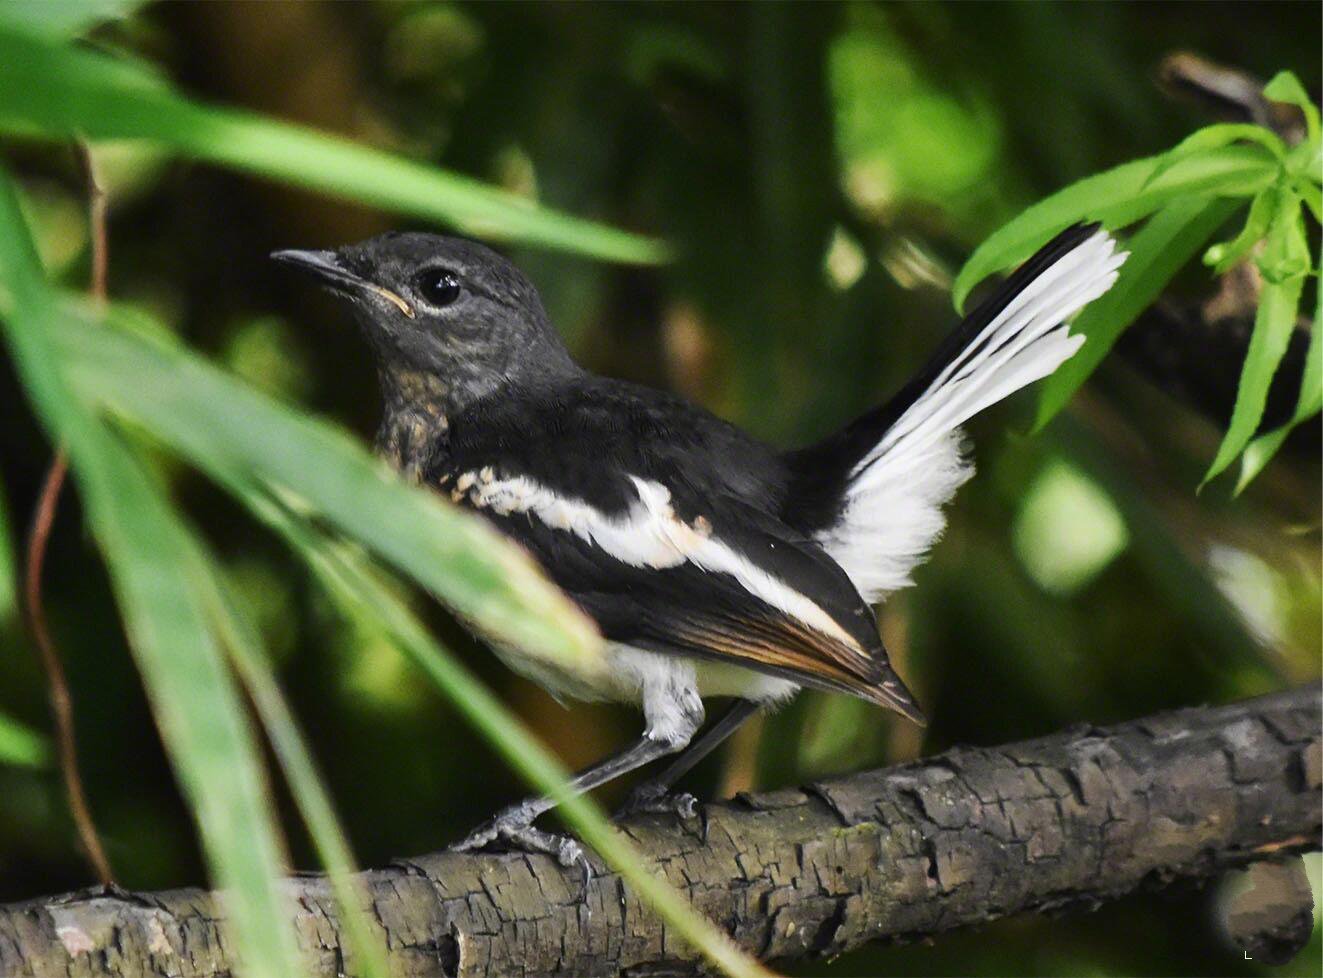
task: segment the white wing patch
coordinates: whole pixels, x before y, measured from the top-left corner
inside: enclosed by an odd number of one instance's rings
[[[690,563],[706,572],[727,574],[736,580],[746,591],[804,624],[862,652],[861,646],[820,605],[757,565],[712,534],[712,527],[701,515],[690,525],[675,515],[669,490],[659,482],[629,476],[638,496],[624,516],[611,516],[582,500],[561,495],[525,475],[497,479],[490,468],[459,475],[451,496],[457,501],[467,496],[471,505],[502,515],[518,512],[533,516],[552,529],[572,533],[611,557],[633,567],[663,569]]]
[[[974,471],[961,455],[959,426],[972,416],[1034,382],[1051,374],[1084,343],[1083,335],[1070,335],[1062,323],[1113,286],[1126,255],[1106,233],[1097,233],[1056,261],[1025,287],[933,381],[853,470],[840,520],[818,537],[824,548],[843,568],[870,604],[911,583],[910,575],[946,526],[941,508]]]

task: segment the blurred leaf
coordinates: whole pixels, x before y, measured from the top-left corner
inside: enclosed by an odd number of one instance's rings
[[[18,593],[18,579],[14,557],[12,534],[8,512],[8,506],[2,486],[0,486],[0,626],[4,625],[14,618],[19,605]]]
[[[48,738],[0,712],[0,763],[31,768],[44,768],[50,763],[51,747]]]
[[[1160,177],[1151,178],[1164,159],[1160,156],[1133,161],[1077,182],[1035,204],[990,236],[974,253],[959,272],[952,290],[956,309],[962,310],[970,290],[987,276],[1025,260],[1055,233],[1078,221],[1097,220],[1110,228],[1122,228],[1182,197],[1246,197],[1266,188],[1277,174],[1276,160],[1258,146],[1228,146],[1177,162]]]
[[[1311,143],[1317,143],[1321,140],[1320,129],[1320,114],[1318,108],[1309,96],[1296,75],[1290,71],[1281,71],[1264,87],[1263,94],[1274,102],[1296,105],[1301,109],[1305,117],[1307,128],[1307,140]]]
[[[1205,484],[1225,469],[1248,444],[1259,426],[1273,377],[1286,350],[1296,322],[1299,303],[1309,263],[1303,216],[1298,201],[1289,190],[1283,190],[1264,253],[1258,263],[1265,277],[1254,328],[1241,376],[1230,424],[1215,458],[1200,485]]]
[[[62,317],[44,280],[11,183],[0,173],[0,274],[13,304],[5,310],[6,335],[20,377],[55,439],[66,446],[88,517],[106,561],[136,660],[174,769],[198,823],[214,882],[232,895],[226,906],[247,975],[278,978],[298,972],[296,947],[277,879],[284,864],[258,751],[241,700],[198,603],[188,560],[189,537],[165,498],[121,442],[79,403],[69,388],[51,337]]]
[[[69,38],[83,33],[102,22],[126,18],[146,4],[147,0],[6,0],[0,7],[0,23],[11,25],[57,39]]]
[[[467,670],[435,640],[408,607],[370,572],[358,555],[314,532],[292,514],[250,492],[240,497],[295,548],[350,617],[377,630],[413,660],[527,783],[557,800],[557,812],[663,918],[727,975],[755,978],[769,974],[758,962],[748,957],[686,902],[663,877],[646,866],[624,834],[618,831],[588,796],[572,794],[567,787],[568,774],[556,758]]]
[[[358,877],[351,849],[307,744],[280,689],[255,628],[237,602],[231,589],[218,577],[216,556],[196,549],[192,556],[196,575],[223,644],[249,696],[284,773],[293,798],[326,871],[353,955],[343,965],[348,973],[363,973],[370,978],[389,978],[390,970],[381,945],[385,931],[377,933],[367,917],[370,898]]]
[[[35,36],[0,22],[0,130],[15,135],[61,140],[146,139],[168,145],[185,154],[241,170],[455,226],[470,234],[530,243],[615,261],[660,262],[667,256],[661,242],[542,208],[465,176],[395,156],[319,132],[246,112],[205,106],[186,100],[140,65]]]
[[[1160,293],[1178,270],[1187,263],[1242,201],[1234,199],[1180,198],[1167,204],[1139,230],[1127,244],[1130,254],[1111,290],[1085,308],[1072,324],[1071,331],[1087,336],[1084,346],[1043,383],[1033,430],[1039,430],[1055,416],[1103,360],[1121,334]]]
[[[111,310],[108,329],[90,328],[72,316],[56,335],[74,381],[84,393],[121,412],[213,477],[228,467],[242,471],[251,482],[277,492],[309,518],[325,519],[396,566],[489,635],[579,669],[605,668],[594,627],[558,590],[548,583],[530,557],[491,528],[483,519],[442,502],[434,491],[407,485],[346,433],[270,400],[181,348],[161,348],[122,330],[119,310]]]

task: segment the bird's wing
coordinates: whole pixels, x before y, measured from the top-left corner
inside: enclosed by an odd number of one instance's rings
[[[817,541],[845,570],[870,603],[909,583],[910,570],[922,559],[945,525],[941,508],[973,471],[961,454],[959,426],[979,412],[1053,372],[1079,348],[1085,337],[1069,334],[1065,321],[1111,287],[1126,256],[1098,225],[1079,225],[1064,231],[1034,255],[952,333],[916,377],[892,399],[819,444],[785,456],[793,478],[784,506],[786,520]]]
[[[916,702],[889,665],[872,613],[843,572],[820,548],[771,517],[728,496],[699,498],[682,487],[604,467],[595,473],[596,503],[519,471],[507,455],[504,461],[432,475],[434,482],[454,500],[486,514],[503,531],[529,549],[550,576],[594,617],[609,640],[663,653],[689,655],[735,664],[804,684],[852,693],[922,721]]]

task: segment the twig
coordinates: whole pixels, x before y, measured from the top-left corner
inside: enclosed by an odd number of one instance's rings
[[[50,537],[68,470],[67,453],[60,447],[49,466],[39,495],[26,550],[25,606],[28,623],[46,675],[60,767],[77,833],[91,867],[101,884],[108,887],[114,883],[113,874],[94,822],[79,772],[72,698],[61,658],[49,632],[42,594],[42,576]],[[107,201],[105,192],[97,177],[90,146],[81,140],[77,145],[88,194],[91,259],[90,294],[99,307],[105,304],[108,291]]]

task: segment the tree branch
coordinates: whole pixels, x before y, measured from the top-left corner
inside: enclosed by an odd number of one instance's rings
[[[962,747],[913,764],[706,806],[701,821],[687,826],[653,816],[622,825],[650,860],[743,946],[767,960],[834,955],[872,940],[910,940],[1016,913],[1082,908],[1179,879],[1203,880],[1256,861],[1277,859],[1320,847],[1320,693],[1315,686],[1220,707],[1191,709],[1101,729],[1086,726],[996,749]],[[578,875],[541,856],[440,853],[362,874],[373,919],[388,942],[392,974],[415,976],[687,974],[701,972],[701,962],[602,865],[585,891]],[[0,975],[222,975],[233,969],[217,898],[201,889],[184,889],[152,894],[99,891],[0,906]],[[290,879],[291,911],[314,975],[352,974],[329,886],[320,875]]]

